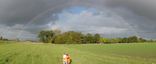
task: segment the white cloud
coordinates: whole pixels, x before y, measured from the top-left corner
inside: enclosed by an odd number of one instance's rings
[[[65,13],[59,14],[59,19],[60,19],[62,20],[58,20],[54,26],[53,24],[50,28],[51,30],[56,29],[58,29],[62,31],[63,32],[65,32],[71,30],[81,32],[85,34],[89,33],[93,34],[97,33],[101,34],[105,34],[109,35],[114,34],[122,34],[128,32],[126,33],[130,33],[133,31],[127,32],[130,30],[126,24],[124,22],[114,18],[116,18],[115,16],[113,17],[106,17],[103,15],[93,15],[93,13],[88,11],[84,11],[79,15],[75,14]],[[66,20],[63,20],[64,19]]]

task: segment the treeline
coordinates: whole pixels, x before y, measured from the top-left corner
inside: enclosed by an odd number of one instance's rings
[[[97,33],[94,35],[93,35],[89,33],[86,35],[82,34],[81,32],[77,32],[71,31],[65,32],[61,34],[61,31],[56,29],[55,30],[45,31],[46,30],[41,30],[39,33],[38,38],[40,38],[39,42],[40,41],[41,42],[48,43],[63,44],[81,44],[96,43],[107,43],[105,44],[114,43],[131,43],[146,42],[156,42],[156,41],[155,41],[151,39],[152,40],[147,40],[142,38],[138,38],[135,36],[120,38],[121,37],[115,38],[110,38],[102,37]]]
[[[10,40],[6,38],[3,38],[1,35],[0,40],[1,41],[19,41],[19,39],[18,38]]]
[[[9,41],[9,39],[5,38],[4,39],[1,35],[0,40],[1,41]]]

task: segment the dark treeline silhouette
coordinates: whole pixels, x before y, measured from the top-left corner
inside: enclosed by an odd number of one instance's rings
[[[10,40],[6,38],[3,38],[1,35],[0,40],[1,41],[20,41],[18,38]]]
[[[1,41],[9,41],[7,38],[3,38],[1,35],[0,40]]]
[[[54,30],[49,31],[41,30],[39,33],[38,38],[40,38],[40,40],[38,41],[46,43],[62,44],[81,44],[96,43],[101,43],[101,42],[106,44],[115,43],[136,43],[143,42],[141,43],[148,42],[152,42],[150,43],[156,42],[156,41],[155,41],[151,39],[152,40],[147,40],[142,38],[138,38],[135,36],[121,38],[121,37],[116,38],[112,38],[102,37],[97,33],[93,36],[93,35],[89,33],[86,35],[82,34],[81,32],[77,32],[71,31],[65,32],[61,34],[61,31],[56,29]]]

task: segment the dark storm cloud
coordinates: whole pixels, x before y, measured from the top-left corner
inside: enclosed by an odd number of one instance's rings
[[[156,37],[152,37],[155,35],[151,35],[156,33],[155,27],[156,27],[155,23],[156,25],[156,1],[154,0],[108,0],[103,3],[105,3],[104,5],[111,10],[116,13],[128,22],[136,31],[141,37],[152,39],[155,39]]]
[[[106,6],[115,8],[118,7],[116,8],[121,7],[122,7],[126,9],[128,9],[134,12],[134,14],[137,14],[141,16],[144,16],[150,19],[155,20],[156,20],[155,16],[156,18],[156,12],[155,14],[156,9],[155,5],[156,7],[156,1],[154,0],[112,0],[114,1],[110,0],[109,1],[108,0],[106,4],[105,2]]]
[[[26,24],[32,19],[42,12],[50,8],[66,3],[70,2],[72,1],[70,0],[0,0],[0,20],[1,24],[4,24],[8,26],[12,26],[16,24],[24,24],[24,25]],[[40,24],[45,24],[49,22],[58,20],[58,17],[56,16],[50,17],[52,16],[50,15],[55,14],[61,13],[63,9],[67,9],[71,6],[63,6],[65,7],[61,7],[54,9],[56,10],[51,10],[48,12],[44,14],[40,17],[35,20],[36,21],[32,23],[37,25]],[[51,17],[51,20],[50,21],[46,20],[49,19]],[[76,0],[74,1],[71,2],[78,2]]]
[[[27,23],[36,16],[42,12],[54,6],[55,6],[66,3],[71,2],[73,3],[80,2],[94,4],[96,4],[100,6],[104,5],[104,7],[110,7],[115,8],[122,7],[131,11],[135,14],[137,14],[141,16],[143,16],[155,21],[156,19],[156,15],[155,11],[156,11],[155,3],[156,1],[152,0],[147,0],[149,1],[143,0],[128,1],[126,0],[1,0],[0,3],[0,20],[1,24],[5,24],[10,26],[16,24],[16,23],[23,24]],[[34,21],[34,24],[43,24],[48,22],[50,21],[44,22],[44,21],[50,17],[51,17],[52,14],[56,14],[61,13],[62,10],[69,7],[61,7],[51,11],[45,14],[40,18],[36,20],[37,22],[35,23]],[[58,19],[55,15],[55,17],[56,18],[50,19],[54,21]],[[90,6],[85,6],[88,7]],[[81,6],[83,6],[82,4]]]
[[[67,1],[61,0],[50,0],[52,1],[48,0],[0,0],[0,20],[1,24],[6,24],[4,25],[12,26],[16,24],[25,24],[27,23],[32,19],[42,12],[52,7],[66,2]],[[45,22],[43,21],[46,21],[47,18],[51,17],[51,15],[55,13],[56,14],[61,12],[63,8],[59,8],[50,12],[48,12],[38,19],[36,23],[35,21],[34,24],[45,24],[49,21]],[[53,21],[57,20],[57,17],[54,17],[54,18],[50,20]]]
[[[42,11],[44,11],[41,9],[45,9],[44,5],[45,6],[44,2],[43,4],[42,1],[34,2],[36,1],[24,0],[10,0],[9,2],[9,0],[5,2],[3,1],[2,0],[0,5],[3,6],[0,12],[1,13],[0,18],[1,23],[11,26],[18,23],[19,24],[23,24],[23,23],[25,24],[26,23],[36,15]],[[7,4],[9,5],[4,5]]]

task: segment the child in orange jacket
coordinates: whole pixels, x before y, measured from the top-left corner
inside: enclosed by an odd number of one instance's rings
[[[71,60],[70,62],[71,58],[67,53],[67,63],[70,64],[71,62]]]

